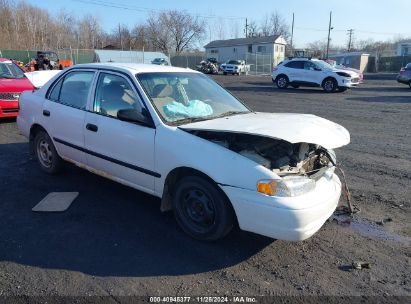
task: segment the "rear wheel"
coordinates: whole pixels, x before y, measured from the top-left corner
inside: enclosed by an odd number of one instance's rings
[[[58,173],[62,169],[63,161],[58,154],[51,139],[47,133],[43,131],[39,131],[36,135],[34,140],[35,154],[40,165],[41,169],[47,173],[52,174]]]
[[[173,199],[174,214],[177,222],[184,232],[197,239],[211,241],[221,239],[232,230],[234,223],[234,213],[232,207],[220,190],[214,184],[203,177],[202,176],[187,176],[178,181],[174,192]]]
[[[322,86],[325,92],[330,93],[335,92],[338,86],[337,81],[335,79],[331,78],[328,78],[324,80]]]
[[[289,81],[287,76],[283,75],[279,75],[276,80],[276,84],[279,89],[284,89],[288,87]]]

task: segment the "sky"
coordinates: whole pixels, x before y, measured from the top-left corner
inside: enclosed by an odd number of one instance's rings
[[[367,39],[380,40],[390,40],[402,37],[411,37],[410,14],[411,0],[280,0],[209,0],[205,1],[191,0],[175,0],[171,1],[163,0],[58,0],[26,0],[35,6],[47,9],[53,14],[63,9],[79,17],[89,13],[97,16],[105,31],[110,31],[117,27],[119,23],[131,26],[143,22],[152,11],[174,9],[187,12],[205,19],[208,24],[204,44],[212,40],[221,38],[228,39],[237,33],[242,38],[246,19],[259,22],[265,15],[275,11],[279,12],[291,26],[292,14],[295,14],[294,45],[298,48],[305,48],[309,42],[327,39],[330,10],[332,13],[331,45],[346,45],[348,41],[347,29],[354,29],[354,40],[363,40]]]

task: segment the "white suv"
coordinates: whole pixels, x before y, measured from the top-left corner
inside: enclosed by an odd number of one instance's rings
[[[330,65],[322,60],[305,58],[294,58],[296,59],[285,60],[272,70],[272,79],[279,89],[285,89],[290,85],[295,88],[302,86],[316,87],[321,86],[324,90],[324,91],[329,93],[337,91],[344,91],[359,84],[359,75],[352,71],[338,69],[334,68]]]

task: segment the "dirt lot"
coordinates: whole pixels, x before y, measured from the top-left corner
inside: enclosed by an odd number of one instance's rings
[[[349,225],[336,221],[328,222],[313,238],[297,243],[275,240],[237,230],[219,243],[203,243],[190,239],[180,231],[170,213],[162,214],[159,210],[159,200],[69,165],[63,174],[53,177],[43,174],[29,153],[26,140],[18,134],[15,122],[8,120],[0,124],[0,295],[111,295],[113,303],[125,295],[259,295],[294,295],[301,299],[305,295],[379,296],[369,299],[404,302],[411,301],[411,224],[411,91],[408,87],[396,84],[392,75],[369,76],[362,87],[343,93],[327,94],[318,89],[299,89],[279,90],[274,88],[269,77],[255,77],[215,76],[216,80],[257,111],[312,113],[342,124],[350,131],[352,138],[351,144],[336,151],[344,169],[355,203],[361,210]],[[30,209],[51,191],[79,191],[80,195],[67,212],[48,214],[33,213]],[[354,260],[370,263],[371,269],[354,270],[349,267]],[[376,223],[388,218],[393,219],[380,226]],[[394,299],[391,295],[408,296]]]

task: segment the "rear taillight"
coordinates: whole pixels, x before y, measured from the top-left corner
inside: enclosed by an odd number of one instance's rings
[[[402,67],[399,73],[401,74],[404,74],[406,70],[403,68]]]

